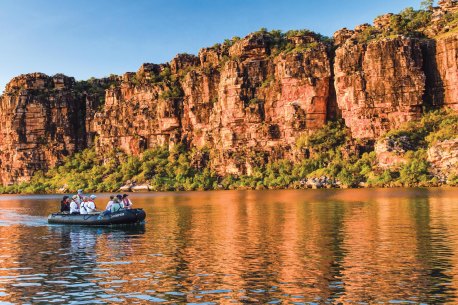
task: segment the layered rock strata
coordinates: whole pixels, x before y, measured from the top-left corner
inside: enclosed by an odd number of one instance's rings
[[[426,60],[425,63],[425,70],[427,78],[426,86],[427,84],[426,99],[429,104],[436,106],[445,106],[453,109],[458,110],[458,33],[453,34],[453,33],[438,38],[437,40],[433,40],[425,41],[423,47]]]
[[[81,95],[73,90],[75,83],[74,79],[60,75],[49,77],[40,73],[18,76],[9,82],[1,99],[0,108],[1,123],[0,134],[0,178],[3,185],[15,182],[27,181],[38,170],[45,170],[57,164],[62,158],[82,149],[85,147],[85,132],[84,128],[85,122],[85,103]]]
[[[330,119],[343,119],[355,138],[368,147],[389,130],[400,127],[403,123],[420,118],[424,109],[434,107],[448,107],[458,109],[458,90],[456,85],[458,78],[458,31],[445,21],[458,11],[458,3],[453,0],[441,1],[441,6],[433,9],[431,25],[423,31],[430,38],[411,38],[401,35],[389,35],[394,15],[390,14],[376,18],[373,26],[366,24],[352,30],[344,29],[336,32],[332,43],[313,33],[298,31],[283,35],[273,32],[261,31],[208,48],[202,49],[197,56],[182,54],[165,64],[144,64],[137,72],[80,82],[62,75],[51,77],[38,73],[19,76],[10,82],[0,100],[0,172],[2,185],[26,181],[38,170],[45,170],[59,163],[63,158],[87,147],[95,146],[100,155],[116,148],[135,155],[159,145],[173,146],[180,142],[191,148],[209,148],[211,152],[211,166],[220,174],[250,174],[253,167],[280,158],[299,160],[308,155],[294,149],[298,138],[323,126]],[[387,166],[394,161],[388,148],[385,152]]]
[[[387,39],[360,44],[355,44],[353,40],[349,39],[339,46],[336,52],[334,69],[335,73],[335,86],[338,106],[341,111],[346,124],[351,129],[353,137],[364,139],[374,139],[393,128],[397,128],[405,122],[420,118],[423,104],[423,95],[425,88],[425,75],[422,69],[423,61],[420,42],[416,39],[399,37],[392,39]]]
[[[99,149],[103,150],[118,147],[129,153],[137,154],[148,148],[184,142],[193,147],[201,148],[210,147],[215,153],[212,159],[215,169],[222,173],[239,174],[250,170],[253,155],[279,158],[292,156],[292,149],[299,134],[322,127],[326,121],[326,110],[330,90],[331,70],[327,46],[314,38],[298,36],[291,38],[292,45],[304,47],[301,51],[284,52],[274,55],[270,34],[257,33],[235,43],[231,46],[220,46],[201,50],[198,57],[179,55],[167,65],[144,65],[137,73],[124,75],[122,84],[107,91],[105,107],[96,116],[96,132],[99,136]],[[313,41],[313,46],[305,47]],[[148,78],[156,81],[148,82]]]

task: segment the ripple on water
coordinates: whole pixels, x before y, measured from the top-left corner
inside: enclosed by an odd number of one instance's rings
[[[29,287],[38,286],[42,286],[42,284],[40,283],[18,283],[16,284],[12,284],[12,286],[17,287]]]
[[[455,201],[439,200],[441,196],[433,191],[424,192],[437,195],[420,198],[417,190],[415,197],[383,198],[379,191],[365,191],[374,195],[361,198],[355,190],[343,197],[332,191],[315,192],[320,196],[311,195],[309,191],[202,193],[168,194],[136,200],[136,204],[143,206],[155,221],[148,222],[142,232],[126,229],[92,229],[71,227],[35,226],[46,221],[45,214],[55,208],[56,200],[37,204],[19,200],[15,203],[0,201],[0,300],[17,304],[50,303],[81,304],[113,303],[140,304],[152,303],[206,305],[225,303],[280,304],[381,304],[431,304],[456,303],[455,279],[458,275],[458,263],[454,259],[458,254],[458,206]],[[35,217],[26,217],[29,212]]]
[[[152,296],[143,294],[138,294],[140,295],[126,295],[127,298],[143,300],[143,301],[147,301],[155,303],[158,303],[167,302],[167,300]]]
[[[185,296],[186,294],[187,293],[180,292],[170,291],[172,292],[168,292],[164,293],[167,295],[178,296]]]
[[[216,294],[229,293],[233,291],[229,289],[216,289],[214,290],[207,290],[197,292],[200,294]]]

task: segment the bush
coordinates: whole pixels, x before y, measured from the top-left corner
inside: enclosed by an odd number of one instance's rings
[[[62,165],[48,171],[35,173],[30,182],[0,188],[1,193],[51,193],[65,186],[70,193],[82,188],[89,192],[117,191],[127,180],[149,184],[155,191],[231,189],[261,189],[302,188],[307,178],[326,178],[326,181],[339,181],[343,186],[357,187],[361,182],[373,187],[392,186],[438,185],[439,181],[430,174],[430,165],[427,161],[426,150],[436,142],[456,138],[458,133],[458,115],[451,111],[442,110],[425,113],[422,119],[416,122],[411,122],[399,129],[388,133],[384,136],[393,139],[405,136],[416,145],[410,147],[406,154],[407,163],[392,169],[378,169],[375,151],[359,155],[356,142],[352,139],[349,130],[342,121],[328,123],[322,128],[311,133],[304,134],[297,138],[295,151],[298,155],[296,162],[289,160],[269,160],[269,154],[263,151],[253,151],[239,154],[231,158],[248,160],[253,174],[236,176],[232,175],[220,176],[212,170],[210,163],[214,152],[207,148],[189,150],[185,145],[177,145],[172,149],[157,147],[146,151],[140,156],[129,156],[117,149],[103,155],[98,155],[93,147],[65,159]],[[458,185],[458,174],[453,172],[448,175],[447,184]]]

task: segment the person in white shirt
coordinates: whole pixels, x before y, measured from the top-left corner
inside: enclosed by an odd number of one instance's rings
[[[87,205],[89,198],[85,196],[85,198],[84,196],[80,205],[80,214],[84,215],[88,214]]]
[[[80,212],[79,207],[76,201],[77,196],[75,195],[71,198],[73,199],[70,203],[70,214],[79,214]]]
[[[88,214],[92,213],[96,211],[96,206],[94,201],[96,197],[95,195],[91,195],[85,205],[86,210]]]
[[[110,197],[110,201],[108,203],[105,210],[108,211],[112,210],[111,209],[111,207],[113,203],[114,197],[115,199],[114,195],[111,195]]]

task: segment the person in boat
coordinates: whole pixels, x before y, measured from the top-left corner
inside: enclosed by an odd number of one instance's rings
[[[84,215],[88,214],[87,203],[88,205],[89,198],[87,196],[83,196],[82,201],[80,205],[80,214]]]
[[[76,202],[79,206],[82,204],[84,197],[83,191],[84,190],[80,189],[77,192],[76,197],[77,195]]]
[[[123,209],[124,209],[124,205],[123,205],[121,200],[117,197],[115,197],[112,204],[111,204],[110,208],[110,212],[113,213],[117,212]]]
[[[94,201],[97,196],[95,195],[91,195],[88,199],[88,200],[85,205],[86,210],[88,213],[89,214],[94,213],[96,210],[96,206]]]
[[[112,195],[111,194],[110,199],[106,207],[105,211],[110,211],[111,209],[111,207],[113,203],[115,197],[116,196]]]
[[[128,197],[128,194],[124,194],[122,197],[122,202],[124,206],[125,209],[131,209],[133,204],[132,203]]]
[[[61,202],[61,206],[60,211],[62,213],[66,213],[70,212],[70,203],[69,196],[64,196]]]
[[[74,195],[69,205],[70,210],[70,214],[80,214],[80,211],[79,206],[77,202],[77,195]]]

